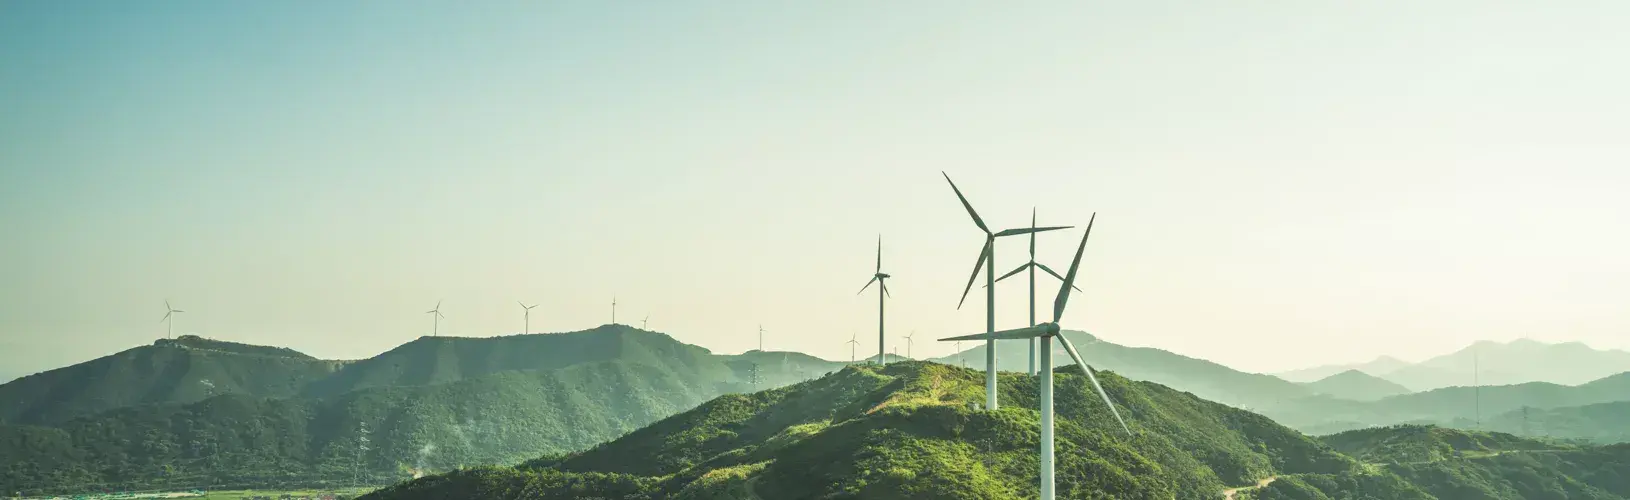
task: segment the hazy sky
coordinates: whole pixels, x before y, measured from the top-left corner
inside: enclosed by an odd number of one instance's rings
[[[768,348],[846,359],[851,331],[876,336],[876,295],[854,295],[870,276],[879,232],[891,288],[889,344],[915,328],[918,357],[951,352],[927,337],[983,330],[983,298],[955,310],[982,240],[939,173],[948,171],[993,227],[1025,226],[1034,205],[1043,224],[1083,224],[1094,210],[1100,215],[1066,323],[1122,344],[1157,347],[1258,372],[1392,355],[1417,360],[1482,339],[1580,340],[1599,348],[1630,348],[1630,135],[1629,3],[1619,2],[1404,1],[1222,2],[642,2],[0,1],[0,361],[9,372],[32,372],[151,342],[163,334],[164,299],[185,310],[176,332],[295,348],[325,358],[364,358],[430,332],[429,307],[444,299],[444,334],[487,337],[521,330],[520,300],[537,303],[534,331],[580,330],[608,322],[613,294],[624,324],[650,315],[651,328],[722,353],[753,349],[762,322]],[[1000,286],[998,327],[1025,323],[1024,285],[1018,279]],[[1080,232],[1042,237],[1040,259],[1062,272]],[[1022,239],[998,246],[999,273],[1024,261]],[[1046,317],[1057,283],[1038,286]]]

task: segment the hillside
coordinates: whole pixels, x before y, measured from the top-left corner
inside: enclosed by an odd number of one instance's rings
[[[1349,370],[1312,382],[1301,384],[1312,393],[1326,395],[1337,398],[1359,401],[1373,401],[1392,396],[1411,393],[1408,389],[1400,385],[1358,370]]]
[[[1527,439],[1509,434],[1467,431],[1433,426],[1402,425],[1349,431],[1322,437],[1319,439],[1341,453],[1369,463],[1387,463],[1404,464],[1442,461],[1458,457],[1486,455],[1515,451],[1554,450],[1569,450],[1577,448]]]
[[[1084,359],[1095,368],[1112,371],[1134,380],[1150,381],[1193,393],[1203,399],[1252,408],[1270,406],[1282,401],[1310,396],[1312,392],[1302,386],[1273,376],[1241,372],[1213,362],[1184,356],[1158,349],[1123,346],[1104,341],[1084,332],[1064,331],[1065,335],[1076,345]],[[1016,341],[997,342],[997,360],[999,370],[1023,371],[1028,367],[1029,359],[1025,343]],[[931,361],[960,366],[964,355],[970,368],[983,368],[985,345],[979,343],[973,348]],[[1055,366],[1065,366],[1071,361],[1060,346],[1054,356]]]
[[[608,443],[574,454],[542,458],[514,468],[477,468],[419,480],[382,490],[368,499],[471,498],[571,498],[589,496],[616,498],[1022,498],[1033,494],[1037,443],[1036,378],[1014,373],[1002,373],[1003,409],[994,412],[969,409],[982,398],[982,372],[921,361],[878,366],[856,365],[820,379],[771,391],[722,397]],[[1227,485],[1248,483],[1282,473],[1341,473],[1358,465],[1320,443],[1253,414],[1150,383],[1134,382],[1107,372],[1100,377],[1135,431],[1135,438],[1122,434],[1077,370],[1058,370],[1057,391],[1059,422],[1058,465],[1060,498],[1216,498]]]
[[[1630,373],[1622,373],[1577,386],[1568,386],[1539,382],[1502,386],[1474,387],[1453,387],[1390,397],[1370,402],[1351,401],[1322,397],[1287,400],[1281,404],[1262,408],[1262,412],[1277,421],[1306,432],[1323,433],[1372,426],[1405,423],[1438,423],[1458,426],[1473,423],[1478,416],[1489,418],[1526,407],[1545,409],[1623,401],[1630,397]]]
[[[252,397],[240,392],[199,402],[140,405],[59,422],[51,426],[0,425],[0,491],[59,491],[86,485],[135,488],[220,483],[252,485],[319,485],[351,480],[355,473],[382,483],[407,478],[412,469],[444,470],[467,465],[514,463],[541,454],[579,450],[724,394],[776,387],[823,375],[842,366],[799,354],[771,353],[719,356],[660,334],[617,325],[568,334],[515,336],[490,339],[452,338],[419,339],[378,357],[352,363],[328,379],[312,383],[304,394],[283,398]],[[370,449],[358,460],[357,449],[362,425],[367,425]],[[362,388],[332,393],[342,386]],[[758,364],[756,385],[752,364]]]
[[[1630,401],[1614,402],[1546,409],[1534,408],[1512,410],[1485,420],[1483,428],[1525,436],[1589,441],[1601,444],[1625,443],[1630,441]]]
[[[50,424],[111,409],[145,404],[197,402],[212,395],[231,394],[276,397],[296,395],[309,382],[329,376],[342,366],[343,362],[319,360],[293,350],[210,340],[192,336],[171,340],[158,340],[152,345],[138,347],[78,364],[24,377],[0,386],[0,423],[25,424]]]
[[[1274,375],[1288,381],[1303,383],[1317,381],[1344,372],[1354,370],[1374,376],[1382,376],[1409,365],[1411,363],[1388,356],[1381,356],[1373,360],[1363,363],[1339,365],[1327,365],[1276,373]]]
[[[1475,367],[1480,367],[1474,377],[1484,385],[1512,385],[1533,382],[1545,382],[1561,385],[1578,385],[1615,374],[1630,371],[1630,352],[1618,350],[1598,350],[1577,342],[1551,344],[1528,340],[1518,340],[1507,343],[1480,341],[1457,352],[1429,359],[1382,375],[1382,377],[1416,391],[1423,391],[1445,387],[1473,385]]]

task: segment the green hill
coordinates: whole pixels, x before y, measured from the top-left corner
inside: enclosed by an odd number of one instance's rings
[[[1395,426],[1348,431],[1319,438],[1340,452],[1369,463],[1417,463],[1441,461],[1455,457],[1489,455],[1508,451],[1555,450],[1575,448],[1527,439],[1504,433],[1488,433],[1419,425]]]
[[[310,382],[330,375],[343,366],[343,362],[319,360],[293,350],[217,341],[191,336],[185,336],[172,340],[163,340],[86,362],[21,378],[0,386],[0,423],[25,424],[52,424],[76,417],[118,408],[144,404],[197,402],[212,395],[233,394],[279,397],[296,395]]]
[[[823,375],[843,365],[795,353],[757,353],[722,357],[663,335],[620,326],[607,326],[584,332],[492,338],[422,338],[374,358],[351,363],[330,378],[313,381],[301,395],[281,398],[254,397],[239,392],[198,402],[137,405],[54,423],[51,427],[0,424],[0,491],[68,491],[92,487],[127,488],[217,484],[293,486],[347,484],[357,475],[376,484],[407,478],[412,471],[447,470],[461,466],[514,463],[543,454],[581,450],[723,394],[775,387]],[[362,426],[368,428],[368,451],[358,457]]]
[[[1630,442],[1630,401],[1615,402],[1547,409],[1532,408],[1509,411],[1483,421],[1484,428],[1526,436],[1587,441],[1603,444]]]
[[[1108,370],[1135,380],[1150,381],[1192,393],[1208,400],[1252,408],[1271,406],[1287,400],[1308,397],[1314,393],[1301,385],[1268,375],[1241,372],[1213,362],[1184,356],[1154,348],[1127,347],[1104,341],[1085,332],[1065,331],[1065,335],[1076,345],[1084,359],[1096,369]],[[1029,359],[1026,342],[1016,341],[997,341],[998,369],[1008,371],[1023,371],[1028,367]],[[965,356],[969,368],[983,368],[985,345],[979,343],[973,348],[932,361],[960,366]],[[1066,366],[1072,362],[1066,353],[1055,344],[1055,366]]]
[[[1336,398],[1360,401],[1373,401],[1392,396],[1411,393],[1408,388],[1358,370],[1348,370],[1316,381],[1302,384],[1311,392]]]
[[[1037,438],[1036,377],[1002,373],[1004,407],[998,411],[973,410],[970,404],[983,400],[982,372],[932,363],[908,362],[884,366],[857,365],[816,380],[776,390],[724,396],[587,451],[535,460],[514,468],[481,468],[450,473],[387,488],[369,497],[380,499],[461,498],[856,498],[1021,498],[1034,494]],[[1134,382],[1107,372],[1100,377],[1135,431],[1133,438],[1122,433],[1077,370],[1063,369],[1057,379],[1059,485],[1061,498],[1217,498],[1225,487],[1284,473],[1342,473],[1359,465],[1322,444],[1256,415],[1150,383]]]

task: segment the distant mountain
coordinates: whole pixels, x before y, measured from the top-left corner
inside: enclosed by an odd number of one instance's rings
[[[1347,455],[1371,463],[1417,463],[1447,460],[1468,455],[1487,454],[1518,450],[1572,450],[1578,447],[1560,445],[1518,437],[1510,434],[1467,431],[1433,426],[1401,425],[1349,431],[1321,437],[1320,440]]]
[[[258,346],[184,336],[173,340],[164,340],[86,362],[17,379],[0,386],[0,423],[48,424],[112,409],[143,404],[196,402],[212,395],[237,394],[278,397],[296,395],[308,383],[328,376],[343,366],[342,362],[320,360],[289,349]]]
[[[1323,433],[1373,426],[1406,423],[1434,423],[1460,426],[1460,422],[1474,423],[1478,417],[1486,418],[1527,407],[1544,409],[1586,405],[1630,400],[1630,373],[1622,373],[1576,386],[1567,386],[1542,382],[1483,387],[1452,387],[1390,397],[1370,402],[1343,400],[1327,397],[1317,397],[1286,401],[1281,404],[1262,408],[1263,413],[1286,425],[1308,432]]]
[[[1213,362],[1184,356],[1158,349],[1122,346],[1101,340],[1085,332],[1066,331],[1062,334],[1071,339],[1083,358],[1096,369],[1109,370],[1135,380],[1150,381],[1192,393],[1202,398],[1234,405],[1254,408],[1274,405],[1283,401],[1311,396],[1313,392],[1305,387],[1273,376],[1241,372]],[[1026,342],[1020,341],[998,341],[996,351],[999,370],[1023,371],[1028,367],[1029,359]],[[982,368],[984,364],[984,343],[975,343],[973,348],[932,361],[959,366],[965,361],[970,368]],[[1055,343],[1054,366],[1065,366],[1073,363],[1059,343]]]
[[[1301,384],[1313,393],[1325,395],[1337,398],[1359,401],[1373,401],[1387,397],[1411,393],[1408,389],[1400,385],[1355,369],[1335,374],[1320,380]]]
[[[1614,374],[1630,371],[1630,352],[1618,350],[1598,350],[1577,342],[1550,344],[1526,339],[1505,343],[1481,341],[1454,353],[1437,357],[1381,375],[1385,378],[1416,391],[1422,391],[1446,387],[1474,385],[1474,380],[1483,385],[1507,385],[1531,382],[1547,382],[1564,385],[1577,385]]]
[[[1553,439],[1583,440],[1601,444],[1624,443],[1630,442],[1630,401],[1615,402],[1553,408],[1549,409],[1533,408],[1512,410],[1485,420],[1482,428],[1526,436]]]
[[[725,396],[584,452],[538,459],[518,467],[468,469],[397,485],[367,496],[372,499],[529,498],[715,499],[914,498],[957,499],[1034,497],[1037,438],[1036,378],[1012,372],[1001,373],[1003,409],[983,412],[969,407],[983,399],[983,372],[924,362],[903,362],[885,366],[857,365],[814,381],[760,393]],[[1106,389],[1119,403],[1136,436],[1124,435],[1077,369],[1060,369],[1057,378],[1059,498],[1219,498],[1226,485],[1247,484],[1278,474],[1355,472],[1360,465],[1320,443],[1256,415],[1150,383],[1133,382],[1106,371],[1099,375]]]
[[[1388,356],[1382,356],[1368,362],[1355,364],[1321,366],[1278,373],[1273,375],[1289,381],[1306,383],[1324,379],[1343,372],[1354,370],[1374,376],[1382,376],[1409,365],[1410,363]]]
[[[614,325],[583,332],[491,338],[421,338],[379,356],[351,364],[288,398],[267,398],[238,393],[197,402],[138,405],[58,422],[50,426],[0,425],[0,491],[55,492],[186,487],[215,484],[245,486],[350,484],[355,474],[376,484],[408,478],[416,472],[475,465],[513,463],[542,454],[580,450],[723,394],[776,387],[824,375],[844,366],[800,354],[755,352],[731,356],[716,355],[658,333]],[[357,454],[365,436],[367,451]]]

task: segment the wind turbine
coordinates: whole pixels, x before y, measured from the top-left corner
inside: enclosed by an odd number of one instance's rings
[[[529,325],[529,314],[531,309],[532,309],[538,306],[534,305],[529,306],[517,300],[517,302],[523,309],[524,321],[524,325],[523,334],[530,334]]]
[[[173,308],[166,298],[165,303],[167,311],[160,321],[167,323],[167,330],[166,339],[173,338],[173,315],[177,313],[182,313],[186,311]]]
[[[851,344],[851,365],[856,361],[855,350],[858,344],[858,333],[852,333],[852,339],[846,343]]]
[[[1055,299],[1053,322],[1023,328],[940,339],[944,341],[1041,338],[1042,367],[1040,385],[1041,440],[1039,450],[1041,500],[1055,500],[1054,471],[1054,444],[1053,371],[1051,367],[1052,348],[1051,341],[1056,337],[1071,357],[1087,376],[1100,396],[1127,434],[1132,435],[1129,428],[1096,378],[1091,367],[1086,364],[1069,340],[1060,334],[1061,330],[1059,325],[1072,288],[1092,225],[1090,221],[1071,266]]]
[[[763,341],[763,335],[765,332],[761,324],[760,324],[758,328],[758,345],[759,343],[758,349],[760,352],[764,352]]]
[[[612,319],[611,324],[613,325],[617,324],[616,321],[616,306],[617,304],[615,295],[611,305]]]
[[[1029,236],[1029,261],[995,280],[999,282],[1022,271],[1029,270],[1029,324],[1033,326],[1037,324],[1036,319],[1036,307],[1035,293],[1036,277],[1035,270],[1039,268],[1048,274],[1061,281],[1065,278],[1043,264],[1036,262],[1035,258],[1036,242],[1035,234],[1033,231]],[[1033,337],[1029,342],[1028,356],[1029,364],[1029,369],[1028,373],[1032,375],[1037,374],[1037,341]],[[1036,228],[1036,218],[1035,209],[1033,209],[1031,229]],[[1043,369],[1051,369],[1050,365]],[[1074,289],[1081,291],[1078,287]]]
[[[884,351],[885,343],[885,313],[885,297],[891,297],[886,287],[886,279],[892,277],[881,271],[881,234],[878,238],[877,262],[873,278],[857,294],[863,293],[874,281],[880,285],[879,300],[879,341],[878,362],[879,366],[885,363]]]
[[[987,280],[987,317],[986,325],[987,333],[995,333],[995,279],[994,244],[997,237],[1034,233],[1068,228],[1069,226],[1053,227],[1010,229],[992,233],[946,173],[942,173],[976,225],[985,235],[985,241],[977,262],[958,307],[960,308],[978,275],[981,267],[985,268]],[[986,409],[998,410],[997,379],[995,345],[994,339],[987,339],[986,344]]]
[[[438,336],[439,332],[439,319],[443,319],[446,317],[438,310],[442,302],[439,300],[435,308],[426,312],[427,314],[431,314],[433,317],[433,336]]]
[[[907,358],[912,358],[911,354],[913,343],[913,339],[915,332],[914,329],[909,336],[901,336],[906,340],[908,351]]]
[[[642,324],[641,328],[642,330],[646,330],[648,331],[646,327],[647,327],[649,316],[650,315],[646,315],[642,320]]]

